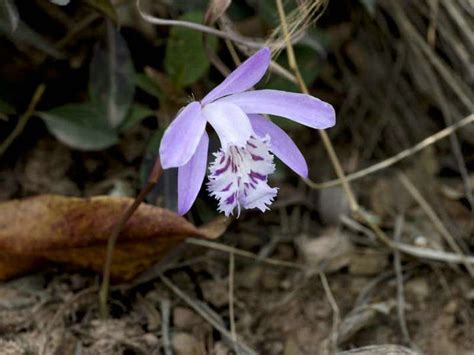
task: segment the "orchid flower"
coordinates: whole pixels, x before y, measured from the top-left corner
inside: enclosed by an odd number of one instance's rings
[[[205,129],[208,122],[218,134],[221,145],[220,151],[214,153],[214,161],[210,164],[207,187],[210,194],[218,200],[218,210],[228,216],[236,210],[239,216],[241,209],[257,208],[262,211],[267,210],[277,194],[277,188],[273,188],[268,185],[268,176],[274,172],[273,154],[299,175],[306,178],[308,174],[308,166],[302,154],[290,137],[281,128],[260,114],[269,114],[284,117],[306,126],[317,129],[324,129],[335,125],[335,111],[331,105],[309,95],[275,90],[249,90],[263,78],[269,66],[271,58],[270,49],[263,48],[250,57],[200,101],[191,102],[181,110],[165,132],[160,145],[160,156],[163,169],[178,167],[178,211],[182,216],[190,209],[200,190],[206,174],[209,144],[209,139]]]

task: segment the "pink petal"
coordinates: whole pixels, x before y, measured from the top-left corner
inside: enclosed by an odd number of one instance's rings
[[[307,178],[308,174],[308,167],[304,157],[294,142],[282,129],[271,121],[260,115],[251,114],[249,117],[251,124],[256,134],[264,138],[266,134],[270,136],[270,141],[271,151],[285,164],[300,176]]]
[[[275,90],[255,90],[236,94],[219,99],[216,103],[221,102],[232,103],[240,107],[246,114],[270,114],[287,118],[294,121],[312,128],[323,129],[334,126],[335,122],[335,112],[333,106],[312,96],[304,94],[293,93]]]
[[[205,130],[206,120],[201,111],[201,106],[199,102],[192,102],[184,108],[166,130],[162,139],[160,146],[160,156],[162,165],[164,169],[182,166],[187,163],[195,151]]]
[[[183,215],[189,211],[198,195],[204,179],[206,171],[207,160],[209,141],[208,135],[205,131],[193,156],[186,164],[178,168],[178,214]]]
[[[203,105],[211,102],[219,98],[232,94],[242,92],[249,89],[261,80],[267,69],[270,63],[271,55],[269,48],[263,48],[250,57],[235,70],[219,85],[206,95],[202,101]]]
[[[233,145],[241,147],[245,146],[253,131],[247,116],[239,107],[231,103],[225,103],[215,102],[204,106],[202,113],[203,115],[212,126],[218,135],[223,149],[227,149],[228,146]]]

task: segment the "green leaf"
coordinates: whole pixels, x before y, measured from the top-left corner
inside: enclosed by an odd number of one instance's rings
[[[125,131],[133,127],[133,126],[141,121],[147,117],[153,116],[155,112],[146,107],[142,105],[138,104],[133,104],[128,114],[122,124],[119,128],[121,132]]]
[[[11,115],[16,113],[16,109],[8,103],[0,99],[0,113],[2,113],[6,115]]]
[[[88,5],[109,18],[114,22],[117,23],[118,21],[118,17],[115,8],[110,1],[111,0],[85,0],[85,1]]]
[[[56,49],[49,41],[32,29],[22,21],[20,19],[14,26],[15,30],[12,32],[12,23],[8,18],[6,13],[0,11],[0,34],[4,35],[15,45],[25,45],[30,46],[42,51],[55,58],[58,59],[64,58],[64,54]]]
[[[65,144],[74,148],[87,151],[94,150],[101,150],[111,146],[118,142],[118,136],[116,132],[105,124],[102,111],[90,103],[83,103],[81,104],[70,104],[56,108],[46,112],[38,112],[39,115],[45,122],[49,131],[59,140]]]
[[[107,28],[107,46],[97,46],[90,67],[90,76],[89,81],[91,100],[99,106],[103,107],[106,114],[106,119],[110,126],[114,128],[119,126],[126,117],[133,99],[135,88],[133,80],[135,73],[129,49],[126,42],[112,24],[109,22]]]
[[[151,78],[147,75],[143,73],[139,73],[135,75],[135,83],[140,89],[144,91],[150,95],[155,97],[161,100],[162,99],[164,94],[159,85]]]
[[[167,44],[165,56],[165,70],[175,84],[180,87],[188,86],[196,81],[204,75],[209,68],[210,64],[203,43],[203,38],[202,33],[189,29],[176,26],[171,29],[169,38]],[[179,18],[182,20],[201,23],[204,15],[200,12],[190,12]],[[209,43],[211,48],[215,48],[217,44],[216,37],[208,37]]]

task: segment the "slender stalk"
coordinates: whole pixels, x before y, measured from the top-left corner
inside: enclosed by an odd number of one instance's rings
[[[241,44],[250,48],[260,48],[264,47],[264,42],[247,38],[236,33],[232,33],[221,31],[212,27],[192,22],[177,20],[165,19],[152,16],[144,12],[141,8],[140,4],[140,0],[136,0],[136,6],[138,11],[141,17],[146,21],[152,24],[166,26],[178,26],[213,35],[224,39],[228,39]]]
[[[356,211],[360,208],[352,190],[348,182],[339,160],[329,137],[324,130],[319,130],[319,132],[335,171],[339,179],[342,183],[343,188],[348,198],[351,210]],[[301,91],[306,94],[310,93],[301,75],[292,44],[287,23],[282,0],[276,0],[277,7],[283,32],[284,34],[287,47],[287,53],[289,65],[293,71]]]
[[[114,249],[120,234],[125,225],[158,181],[163,172],[159,158],[158,157],[150,175],[146,185],[142,189],[131,205],[127,208],[119,221],[115,224],[107,243],[106,259],[104,264],[102,282],[99,294],[99,311],[101,319],[106,319],[108,315],[108,300],[110,285],[110,275]]]
[[[393,156],[375,164],[346,176],[347,181],[351,182],[385,169],[397,163],[402,160],[411,156],[421,151],[431,145],[449,136],[458,130],[470,124],[474,123],[474,114],[470,114],[457,122],[424,139],[413,146],[404,150]],[[324,189],[341,185],[342,181],[339,179],[332,180],[321,183],[316,183],[308,179],[304,179],[305,183],[313,189]]]
[[[43,83],[37,87],[29,104],[27,109],[20,117],[17,124],[11,133],[5,139],[0,146],[0,157],[2,156],[11,144],[21,133],[26,125],[28,121],[34,113],[35,109],[41,98],[44,93],[46,87]]]

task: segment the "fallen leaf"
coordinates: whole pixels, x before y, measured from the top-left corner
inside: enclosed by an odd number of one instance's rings
[[[306,263],[315,268],[321,268],[326,272],[334,272],[350,264],[351,258],[354,253],[354,247],[349,238],[348,235],[339,232],[338,228],[329,228],[324,230],[318,238],[309,238],[304,235],[298,239],[296,244],[301,253],[304,256]]]
[[[29,271],[39,266],[52,262],[101,272],[105,258],[107,241],[113,228],[133,199],[124,197],[102,196],[84,199],[50,195],[43,195],[21,200],[10,201],[0,204],[0,279],[4,280]],[[111,270],[111,277],[117,281],[129,280],[145,270],[162,258],[167,252],[186,238],[192,236],[208,238],[223,232],[222,228],[212,233],[202,231],[186,220],[171,211],[146,204],[142,204],[127,223],[121,233],[115,249]]]
[[[222,235],[227,229],[229,225],[232,221],[232,218],[222,216],[218,216],[218,217],[212,220],[206,224],[197,228],[199,229],[200,235],[208,239],[216,239]]]

